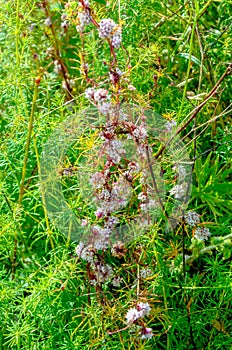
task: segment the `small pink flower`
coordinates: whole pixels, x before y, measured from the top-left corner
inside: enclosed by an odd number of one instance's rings
[[[149,303],[145,303],[141,302],[137,304],[136,307],[139,312],[141,318],[142,317],[149,315],[150,311],[151,311],[151,307],[150,307]]]
[[[141,339],[151,339],[153,336],[153,330],[150,328],[145,327],[145,328],[142,329],[140,333],[141,335]]]
[[[133,308],[129,309],[126,315],[127,323],[131,325],[139,318],[140,318],[140,314],[138,310],[136,308]]]

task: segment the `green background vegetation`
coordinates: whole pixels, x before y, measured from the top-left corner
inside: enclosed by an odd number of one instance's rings
[[[0,27],[0,126],[1,130],[0,165],[0,348],[5,350],[98,349],[232,349],[231,239],[200,257],[187,266],[185,276],[181,268],[183,244],[182,227],[165,235],[165,224],[162,220],[151,230],[129,245],[124,259],[113,258],[109,252],[107,259],[124,281],[120,287],[114,288],[109,283],[104,285],[104,303],[86,278],[86,264],[75,257],[75,245],[53,226],[49,220],[41,196],[39,182],[40,155],[44,145],[52,131],[69,115],[89,105],[83,97],[87,84],[79,70],[81,42],[74,25],[70,26],[65,34],[60,27],[65,1],[51,0],[46,4],[56,32],[55,40],[49,27],[44,24],[46,18],[41,1],[1,1]],[[98,19],[111,18],[123,25],[123,47],[117,53],[119,67],[123,70],[128,63],[129,53],[131,70],[127,77],[137,90],[125,92],[126,101],[149,107],[164,117],[176,120],[179,125],[208,94],[228,67],[231,56],[231,31],[232,5],[230,0],[214,1],[199,0],[187,1],[120,0],[116,1],[91,1]],[[231,115],[230,110],[232,78],[228,75],[194,120],[198,130],[193,131],[194,121],[188,125],[181,135],[192,158],[196,158],[193,176],[193,189],[188,208],[193,209],[202,215],[201,221],[209,227],[213,239],[231,234]],[[140,298],[148,301],[153,309],[147,323],[154,331],[153,339],[146,341],[137,339],[133,328],[109,336],[106,332],[124,328],[126,312],[137,298],[136,283],[139,269],[149,267],[153,273],[151,277],[140,281]],[[98,39],[97,30],[91,30],[86,39],[86,56],[91,64],[92,78],[105,78],[107,70],[103,62],[109,58],[108,47]],[[62,86],[63,77],[54,72],[54,61],[57,49],[74,84],[71,103],[66,90]],[[191,243],[192,231],[186,227],[185,254],[192,255]],[[36,76],[41,78],[40,85],[35,83]],[[217,116],[214,121],[207,122]]]

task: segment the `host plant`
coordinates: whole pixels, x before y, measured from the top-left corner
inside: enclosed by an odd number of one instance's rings
[[[229,63],[230,13],[229,1],[162,2],[132,1],[34,1],[22,2],[18,0],[14,3],[2,3],[1,55],[2,59],[1,129],[4,136],[1,148],[1,216],[2,230],[0,238],[1,252],[1,292],[0,301],[1,317],[0,344],[3,349],[172,349],[230,349],[231,268],[230,263],[231,244],[230,213],[231,188],[230,175],[229,86],[231,67]],[[78,121],[83,128],[57,164],[55,181],[59,182],[65,201],[83,230],[82,241],[72,242],[56,225],[50,214],[55,209],[48,206],[48,193],[43,180],[43,157],[50,139],[60,125],[67,126],[66,120],[76,122],[64,131],[74,138]],[[52,203],[62,213],[57,196]],[[46,169],[54,169],[48,157]],[[134,237],[127,237],[132,228]],[[190,199],[191,180],[194,185]]]

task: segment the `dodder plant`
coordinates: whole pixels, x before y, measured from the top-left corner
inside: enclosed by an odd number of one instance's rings
[[[176,132],[176,122],[166,120],[152,111],[133,104],[133,99],[128,92],[136,90],[129,82],[130,60],[124,70],[118,64],[118,50],[126,51],[122,43],[122,27],[110,18],[98,20],[88,1],[68,1],[62,16],[64,28],[74,25],[80,34],[82,46],[80,71],[89,87],[85,91],[85,97],[94,106],[81,112],[76,116],[68,119],[54,135],[45,148],[42,163],[45,196],[48,210],[56,225],[72,240],[81,240],[76,249],[77,256],[87,262],[86,269],[90,284],[94,286],[103,304],[107,303],[103,293],[103,285],[111,280],[114,287],[120,286],[121,278],[114,274],[112,267],[105,260],[105,254],[110,246],[112,257],[125,258],[126,250],[125,243],[132,241],[155,226],[158,218],[166,220],[166,232],[175,228],[180,221],[186,208],[191,190],[191,164],[184,146]],[[56,169],[61,165],[68,148],[76,138],[92,138],[92,146],[85,155],[79,156],[77,163],[78,186],[84,202],[89,199],[88,207],[94,210],[88,217],[80,206],[80,213],[73,214],[62,199],[60,175],[71,177],[74,167],[68,168],[60,172]],[[104,77],[97,77],[88,58],[88,51],[86,47],[86,38],[96,32],[104,45],[108,46],[108,57],[103,62],[105,72]],[[137,330],[142,339],[152,338],[152,330],[140,319],[150,313],[150,305],[137,300],[136,307],[129,310],[126,316],[128,327],[136,324],[140,326]],[[66,88],[70,94],[71,80],[64,76]],[[158,164],[156,157],[164,146],[166,150]],[[62,64],[55,60],[56,69],[62,73]],[[200,240],[204,240],[203,229],[200,237],[199,228],[195,231]],[[46,20],[46,26],[53,26],[49,16]],[[139,300],[139,285],[137,296]],[[168,189],[169,196],[165,195]]]
[[[86,262],[86,269],[89,282],[95,288],[101,303],[105,305],[107,301],[104,290],[109,282],[115,287],[121,286],[122,278],[116,274],[107,260],[109,247],[113,258],[126,259],[127,249],[125,244],[136,239],[145,233],[152,232],[158,220],[166,220],[166,228],[164,233],[174,229],[182,221],[183,235],[192,227],[192,256],[186,255],[183,241],[182,265],[178,259],[174,266],[185,273],[187,262],[191,262],[204,251],[205,242],[210,236],[209,229],[200,224],[200,217],[194,210],[183,214],[187,208],[189,196],[191,192],[191,181],[192,163],[188,156],[186,148],[178,136],[187,127],[217,88],[222,80],[229,72],[228,70],[202,104],[196,107],[185,123],[178,128],[174,120],[167,121],[149,108],[133,104],[133,92],[136,90],[129,80],[131,66],[129,57],[126,65],[122,68],[117,57],[128,53],[123,46],[122,31],[122,23],[117,23],[111,18],[98,19],[89,1],[67,1],[62,16],[62,27],[65,32],[73,25],[79,33],[82,45],[80,56],[80,72],[86,84],[85,97],[92,106],[67,119],[56,132],[45,147],[42,162],[43,183],[47,208],[56,226],[70,238],[75,241],[80,241],[76,248],[77,257]],[[147,327],[144,317],[149,315],[151,309],[149,303],[139,300],[141,293],[138,279],[136,304],[126,314],[127,325],[122,331],[132,326],[138,326],[134,329],[141,339],[149,339],[153,336],[152,329]],[[68,178],[75,176],[83,205],[79,207],[79,212],[74,213],[66,204],[62,193],[61,176]],[[69,77],[59,55],[54,64],[57,73],[63,75],[63,85],[71,99],[75,79]],[[78,159],[72,154],[75,165],[59,171],[68,149],[75,142],[79,151]],[[102,49],[98,51],[99,59],[96,56],[92,64],[88,45],[94,44],[95,39]],[[45,22],[55,35],[51,19],[48,16]],[[79,153],[88,138],[91,145]],[[93,68],[97,63],[100,77]],[[164,301],[167,309],[166,294],[163,290]],[[89,44],[87,39],[92,36],[94,40]],[[147,277],[150,273],[145,269],[143,273]],[[122,330],[108,332],[112,335]],[[48,12],[45,2],[44,6],[47,16]],[[219,246],[224,242],[220,239]]]
[[[0,303],[3,328],[0,332],[0,346],[24,348],[52,349],[56,347],[82,349],[89,340],[88,348],[148,348],[156,343],[158,348],[191,348],[196,340],[196,348],[203,348],[207,342],[216,348],[223,348],[228,343],[226,311],[229,307],[229,275],[228,262],[220,258],[229,259],[232,238],[224,229],[227,223],[220,227],[222,237],[216,238],[205,248],[205,242],[209,235],[208,227],[211,222],[208,207],[216,214],[216,195],[227,191],[228,185],[220,183],[229,178],[225,171],[218,172],[219,164],[208,157],[206,161],[194,163],[197,187],[192,198],[193,211],[185,213],[183,225],[175,226],[182,216],[190,179],[190,164],[183,144],[176,135],[184,134],[187,140],[191,120],[196,122],[196,115],[215,92],[230,69],[222,77],[216,85],[205,75],[206,60],[197,91],[207,90],[210,82],[213,88],[203,102],[198,104],[181,125],[175,130],[175,120],[168,122],[150,110],[144,101],[151,96],[156,96],[151,102],[160,107],[159,111],[178,110],[178,89],[166,83],[171,76],[178,83],[186,78],[185,61],[189,62],[187,77],[198,77],[198,52],[193,45],[194,33],[202,35],[202,18],[210,1],[198,13],[189,38],[192,21],[186,14],[192,13],[193,2],[183,4],[179,2],[166,8],[170,21],[160,22],[156,32],[152,26],[153,16],[145,16],[150,2],[138,0],[128,3],[121,1],[121,15],[128,6],[140,15],[125,25],[117,18],[105,13],[105,8],[95,2],[69,2],[63,12],[63,2],[51,1],[36,2],[23,19],[28,2],[16,1],[12,19],[17,17],[17,30],[7,35],[10,28],[7,21],[1,40],[5,37],[8,42],[2,76],[8,76],[8,87],[2,96],[8,96],[2,105],[6,127],[4,145],[4,189],[7,201],[3,200],[2,206],[8,217],[2,236],[3,288]],[[179,18],[186,29],[173,51],[173,57],[180,42],[185,46],[190,38],[190,52],[173,61],[173,76],[165,67],[165,55],[154,61],[157,69],[154,88],[150,83],[156,45],[150,45],[154,38],[162,40],[163,30],[171,24],[172,34],[182,32]],[[85,102],[93,106],[67,119],[45,147],[42,182],[45,186],[45,200],[51,221],[43,220],[43,213],[37,190],[37,163],[39,169],[40,146],[57,120],[62,120],[66,105],[72,115],[84,92]],[[14,56],[13,38],[16,33],[17,49],[17,83],[8,73],[13,65],[9,58]],[[54,230],[51,222],[71,239],[80,242],[74,255],[70,256],[69,239],[63,245],[63,237]],[[24,115],[31,106],[31,75],[41,73],[41,81],[37,78],[28,133],[27,124],[29,113]],[[133,48],[124,46],[133,30],[143,38],[131,57]],[[20,192],[20,212],[13,211],[18,192],[25,138],[25,156]],[[180,118],[188,113],[191,103],[185,99],[186,87],[195,84],[185,82]],[[136,76],[142,91],[150,95],[139,95],[131,83],[131,73]],[[217,73],[226,60],[225,56],[218,67],[215,54],[211,69]],[[208,121],[208,112],[197,120],[209,126],[215,115]],[[165,4],[153,1],[157,11],[163,12]],[[215,47],[209,34],[205,44],[210,43],[209,52]],[[21,92],[14,98],[9,93],[18,87]],[[7,279],[12,266],[14,281]],[[153,331],[156,336],[148,343],[141,340],[152,337]],[[217,211],[221,212],[220,203],[227,209],[224,201],[217,204]],[[217,46],[221,48],[222,37],[218,37]],[[209,140],[201,151],[207,150]],[[8,4],[7,16],[12,10]],[[15,228],[9,236],[9,227]],[[126,330],[121,332],[125,320]],[[144,52],[145,59],[138,57]],[[77,40],[77,29],[81,36]],[[212,12],[216,25],[216,15]],[[216,173],[219,184],[215,182]],[[221,9],[225,13],[223,3]]]

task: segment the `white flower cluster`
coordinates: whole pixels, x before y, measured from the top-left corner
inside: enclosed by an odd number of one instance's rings
[[[173,197],[179,200],[183,198],[186,194],[188,186],[188,184],[186,183],[181,183],[183,184],[178,185],[180,184],[174,186],[170,191],[170,194],[175,196]]]
[[[145,212],[146,212],[150,209],[155,208],[153,207],[158,207],[158,203],[155,200],[149,199],[148,195],[143,192],[140,192],[138,196],[138,200],[142,202],[140,205],[140,209]]]
[[[122,278],[119,276],[115,277],[112,281],[112,285],[115,287],[120,287],[121,281],[122,283]]]
[[[76,248],[75,251],[78,257],[88,262],[93,262],[95,258],[96,252],[99,250],[104,250],[108,248],[109,244],[109,239],[111,232],[110,228],[106,225],[103,227],[97,225],[93,225],[90,229],[91,234],[89,238],[91,239],[91,244],[90,242],[87,246],[82,242],[79,243]]]
[[[109,170],[107,169],[103,172],[97,172],[91,176],[90,182],[92,183],[95,198],[95,202],[97,206],[95,213],[97,219],[104,219],[104,227],[103,227],[95,226],[91,229],[94,237],[95,237],[94,246],[97,250],[101,249],[105,249],[107,244],[109,243],[109,236],[111,232],[115,225],[119,223],[119,219],[113,215],[112,215],[114,211],[116,211],[127,204],[129,199],[131,195],[132,190],[128,182],[123,176],[119,176],[117,180],[113,182],[109,180]],[[99,229],[96,232],[96,227]]]
[[[134,91],[137,89],[131,84],[128,85],[128,90],[133,91]]]
[[[76,26],[77,31],[81,32],[83,31],[85,26],[89,24],[91,21],[92,17],[88,8],[84,8],[80,2],[79,5],[77,17],[77,22],[78,24]],[[89,7],[89,2],[85,2],[85,6]]]
[[[198,239],[203,241],[208,240],[210,236],[210,232],[208,228],[201,227],[197,227],[194,234],[194,237]]]
[[[85,95],[87,99],[95,104],[98,108],[100,112],[101,113],[105,115],[106,115],[112,112],[113,107],[111,103],[109,102],[110,98],[110,96],[107,90],[101,88],[99,89],[89,88],[85,90]]]
[[[47,17],[44,23],[46,26],[51,26],[52,25],[52,21],[51,21],[50,17]]]
[[[147,131],[145,127],[146,126],[141,125],[137,127],[133,130],[133,133],[132,133],[135,138],[136,138],[138,142],[144,142],[147,138],[148,134],[147,136]]]
[[[54,71],[56,74],[60,74],[62,71],[62,67],[58,60],[56,60],[52,63],[54,63]]]
[[[103,216],[117,210],[126,205],[128,201],[131,194],[131,189],[128,184],[128,183],[123,177],[119,177],[118,181],[112,184],[112,188],[111,191],[109,191],[103,188],[97,194],[97,199],[100,200],[100,205],[99,209],[105,214]]]
[[[99,37],[102,38],[106,38],[110,39],[113,47],[115,48],[119,48],[122,40],[121,27],[115,23],[112,19],[102,19],[99,24]]]
[[[146,202],[147,200],[147,196],[144,192],[141,192],[140,194],[139,192],[138,199],[139,200],[142,202]]]
[[[131,325],[137,320],[140,318],[143,318],[144,316],[148,316],[151,310],[149,303],[145,303],[141,302],[137,304],[136,307],[129,309],[126,315],[127,323]]]
[[[96,250],[104,250],[108,248],[109,243],[109,239],[111,231],[109,228],[105,227],[101,227],[97,225],[95,225],[91,227],[91,231],[93,239],[92,245],[93,245]]]
[[[75,250],[76,255],[80,258],[88,262],[93,262],[94,260],[95,252],[96,252],[95,248],[91,245],[84,246],[83,242],[80,242],[77,246]]]
[[[152,270],[147,268],[145,269],[141,269],[140,272],[140,278],[146,278],[152,276]]]
[[[93,186],[97,189],[101,188],[104,185],[106,181],[105,174],[101,172],[97,172],[93,174],[90,179],[90,184],[91,182]]]
[[[141,332],[140,330],[141,339],[148,339],[148,340],[152,338],[153,336],[153,332],[152,328],[145,327],[143,328],[142,328]]]
[[[91,269],[93,270],[94,274],[91,279],[90,283],[93,285],[99,285],[109,280],[113,273],[113,271],[110,265],[102,263],[102,262],[97,261],[92,264],[91,265]]]
[[[100,239],[96,239],[96,241],[92,244],[84,245],[82,241],[76,246],[75,252],[79,258],[81,258],[89,263],[91,268],[90,283],[95,286],[105,282],[112,276],[113,272],[111,266],[100,261],[98,261],[97,257],[96,250],[105,248],[104,237],[101,238],[103,238],[102,245],[101,244]],[[93,230],[98,234],[98,233],[102,234],[104,230],[103,228],[101,233],[100,230],[101,228],[97,226],[93,226]]]
[[[189,212],[185,213],[184,218],[185,222],[189,225],[193,227],[200,223],[200,215],[194,211],[187,211]]]
[[[111,161],[115,164],[117,164],[120,162],[121,158],[126,152],[123,147],[123,143],[119,140],[118,139],[114,139],[112,140],[106,140],[103,146],[106,154],[110,157]]]

